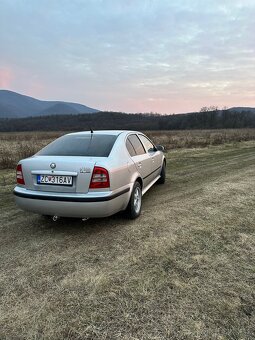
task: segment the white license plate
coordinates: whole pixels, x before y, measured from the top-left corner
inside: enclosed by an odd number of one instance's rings
[[[37,183],[40,184],[60,185],[64,185],[71,186],[72,184],[72,180],[73,180],[72,176],[65,176],[47,175],[37,175]]]

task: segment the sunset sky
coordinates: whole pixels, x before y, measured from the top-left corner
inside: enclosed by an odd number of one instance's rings
[[[171,113],[188,112],[198,110],[203,106],[255,106],[255,0],[146,0],[37,0],[0,0],[0,88],[13,90],[40,99],[74,101],[102,110],[133,112],[148,112]]]

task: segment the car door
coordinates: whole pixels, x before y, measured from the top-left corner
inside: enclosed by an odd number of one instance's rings
[[[145,188],[150,182],[150,175],[152,171],[152,166],[151,159],[147,152],[145,150],[143,145],[140,140],[136,134],[130,134],[128,137],[126,142],[127,148],[135,164],[137,169],[141,175],[143,180],[144,186]]]
[[[157,177],[160,174],[162,162],[162,158],[161,154],[157,149],[153,143],[149,140],[149,138],[142,134],[138,134],[139,139],[140,139],[143,144],[145,149],[151,160],[151,169],[152,167],[150,178],[151,181]]]

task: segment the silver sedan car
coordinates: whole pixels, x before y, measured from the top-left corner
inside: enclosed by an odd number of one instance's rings
[[[130,218],[134,219],[140,215],[142,203],[142,196],[157,182],[163,184],[165,180],[166,162],[162,146],[155,146],[152,141],[141,132],[131,131],[90,131],[67,134],[57,139],[45,147],[32,157],[21,160],[17,166],[17,184],[14,190],[15,199],[17,204],[21,209],[44,215],[51,216],[55,220],[61,217],[93,218],[110,216],[120,211],[126,210]]]

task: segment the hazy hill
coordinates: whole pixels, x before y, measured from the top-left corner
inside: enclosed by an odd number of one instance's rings
[[[40,112],[40,116],[52,115],[61,114],[79,114],[80,112],[74,107],[66,103],[61,102],[53,105]]]
[[[100,111],[81,104],[59,101],[46,101],[40,100],[8,90],[0,90],[0,118],[19,118],[33,116],[64,114],[94,113]]]
[[[251,112],[255,113],[255,108],[249,107],[233,107],[227,110],[230,110],[228,111],[237,112]]]

